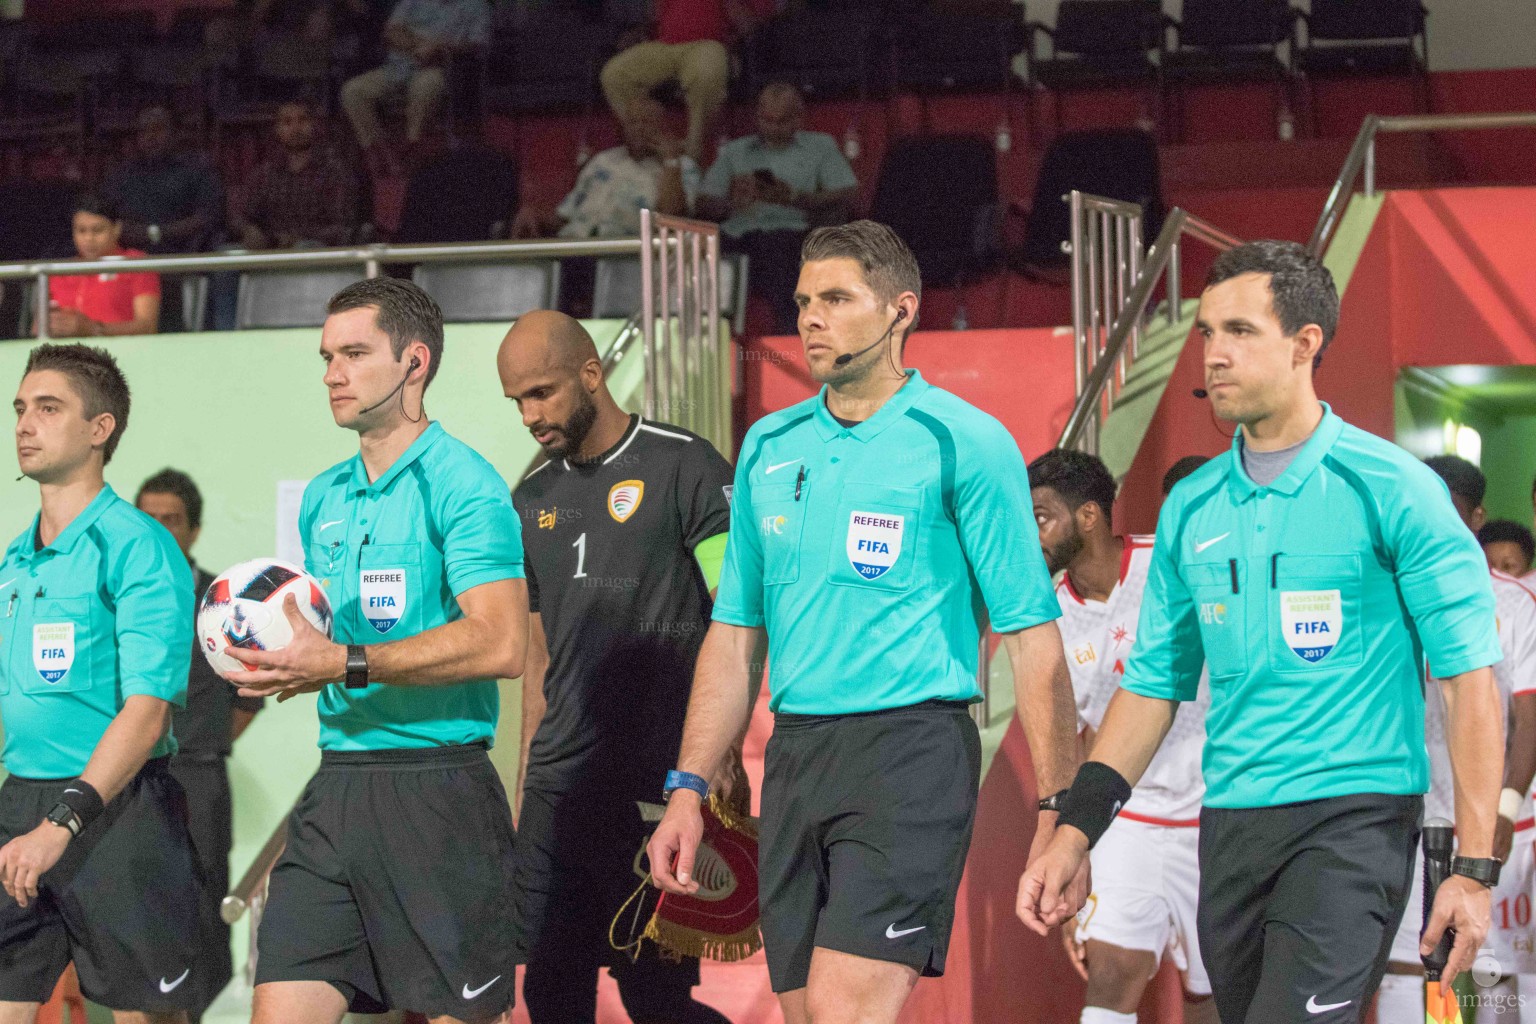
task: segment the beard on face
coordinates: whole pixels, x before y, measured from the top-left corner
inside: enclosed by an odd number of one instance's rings
[[[1049,573],[1053,576],[1067,568],[1071,562],[1084,548],[1085,542],[1081,534],[1074,530],[1071,535],[1053,546],[1043,549]]]
[[[597,415],[596,405],[591,396],[582,388],[578,393],[578,406],[564,423],[555,425],[558,437],[544,447],[550,458],[563,459],[569,458],[578,451],[595,422]]]

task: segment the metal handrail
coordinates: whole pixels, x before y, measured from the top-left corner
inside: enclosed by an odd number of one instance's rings
[[[1168,272],[1167,302],[1170,322],[1176,322],[1181,296],[1178,280],[1179,247],[1182,236],[1188,235],[1222,250],[1242,245],[1242,241],[1179,207],[1169,213],[1157,238],[1150,249],[1119,316],[1110,328],[1105,347],[1083,385],[1057,446],[1070,449],[1078,442],[1102,396],[1111,372],[1125,351],[1128,341],[1138,328],[1158,279]]]
[[[1477,130],[1516,127],[1536,127],[1536,112],[1509,112],[1507,113],[1381,116],[1369,114],[1365,117],[1327,200],[1307,246],[1308,252],[1317,257],[1321,256],[1344,211],[1357,179],[1363,178],[1362,191],[1367,199],[1376,195],[1376,173],[1375,144],[1377,135],[1384,133],[1406,133],[1448,130]]]
[[[385,244],[314,249],[166,255],[89,261],[79,260],[38,261],[0,264],[0,280],[36,279],[35,314],[39,338],[47,339],[48,283],[51,276],[75,276],[87,274],[139,272],[162,273],[297,269],[363,265],[366,278],[379,277],[383,264],[455,262],[473,260],[498,259],[512,261],[642,254],[645,248],[640,237],[607,239],[475,242],[446,244]]]

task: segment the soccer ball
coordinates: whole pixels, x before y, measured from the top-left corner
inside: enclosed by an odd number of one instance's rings
[[[292,629],[282,606],[287,595],[292,594],[303,617],[329,638],[332,633],[333,612],[320,583],[297,566],[270,559],[257,559],[237,564],[217,577],[200,600],[197,616],[197,638],[200,649],[216,672],[227,677],[251,670],[223,652],[226,647],[271,651],[283,649],[292,639]]]

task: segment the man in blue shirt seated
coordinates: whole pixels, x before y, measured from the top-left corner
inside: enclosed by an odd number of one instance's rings
[[[854,172],[830,135],[802,130],[805,103],[796,87],[781,81],[764,87],[757,108],[758,134],[737,139],[723,145],[703,181],[697,203],[699,216],[720,222],[726,249],[748,255],[748,280],[753,293],[772,302],[777,332],[795,334],[798,311],[792,298],[799,274],[801,246],[810,227],[844,222],[858,189]]]

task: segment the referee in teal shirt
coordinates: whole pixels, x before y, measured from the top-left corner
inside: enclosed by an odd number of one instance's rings
[[[957,890],[969,845],[979,781],[980,740],[966,707],[976,699],[979,628],[988,619],[1009,650],[1021,714],[1044,791],[1065,786],[1073,761],[1075,712],[1056,620],[1060,613],[1037,539],[1023,458],[1000,423],[900,366],[901,346],[916,321],[921,284],[912,253],[888,227],[862,221],[812,232],[805,245],[796,297],[808,368],[825,386],[817,396],[756,423],[744,440],[733,487],[730,538],[713,618],[696,670],[678,769],[667,777],[668,809],[648,849],[657,883],[673,893],[697,890],[691,870],[702,828],[699,807],[709,779],[748,720],[748,666],[758,630],[767,628],[775,729],[766,754],[760,858],[762,927],[770,974],[788,1024],[820,1019],[894,1022],[918,976],[943,974]],[[1055,812],[1045,812],[1039,835],[1049,834]]]
[[[188,566],[168,531],[106,487],[102,474],[129,423],[129,385],[109,353],[81,345],[44,345],[32,350],[15,401],[18,466],[40,489],[41,511],[0,558],[0,711],[5,727],[4,763],[9,774],[0,793],[0,980],[0,1003],[32,1019],[72,960],[77,965],[82,993],[99,1004],[142,1015],[152,1024],[176,1024],[198,1003],[196,971],[199,887],[182,788],[169,773],[172,708],[184,706],[192,642],[192,582]]]
[[[336,642],[329,641],[288,605],[296,640],[280,652],[229,651],[257,670],[237,677],[246,695],[283,697],[319,690],[321,765],[291,816],[286,850],[275,867],[258,940],[254,1024],[337,1024],[344,1014],[407,1010],[474,1023],[492,1020],[511,1007],[516,947],[511,887],[514,836],[508,800],[487,753],[497,731],[498,679],[522,675],[528,618],[520,526],[505,483],[486,460],[426,418],[422,397],[443,356],[442,316],[435,302],[414,284],[382,277],[350,285],[331,299],[320,345],[333,416],[338,424],[359,434],[361,453],[317,476],[305,490],[299,522],[309,572],[323,582],[334,608]]]
[[[1240,424],[1229,455],[1212,460],[1176,486],[1162,510],[1135,649],[1090,755],[1069,792],[1052,845],[1025,871],[1021,917],[1038,932],[1065,919],[1079,904],[1061,891],[1154,755],[1181,701],[1194,699],[1202,662],[1209,666],[1212,699],[1203,765],[1207,792],[1201,823],[1200,940],[1221,1018],[1227,1024],[1360,1021],[1383,975],[1393,935],[1405,910],[1428,777],[1424,729],[1424,661],[1444,692],[1460,855],[1437,897],[1423,944],[1431,949],[1449,924],[1458,933],[1445,981],[1470,964],[1489,925],[1494,822],[1502,778],[1502,711],[1490,667],[1501,659],[1486,563],[1437,476],[1404,450],[1345,423],[1314,395],[1313,371],[1337,324],[1338,300],[1329,272],[1294,243],[1257,242],[1223,253],[1208,276],[1195,329],[1203,336],[1206,389],[1217,417]]]

